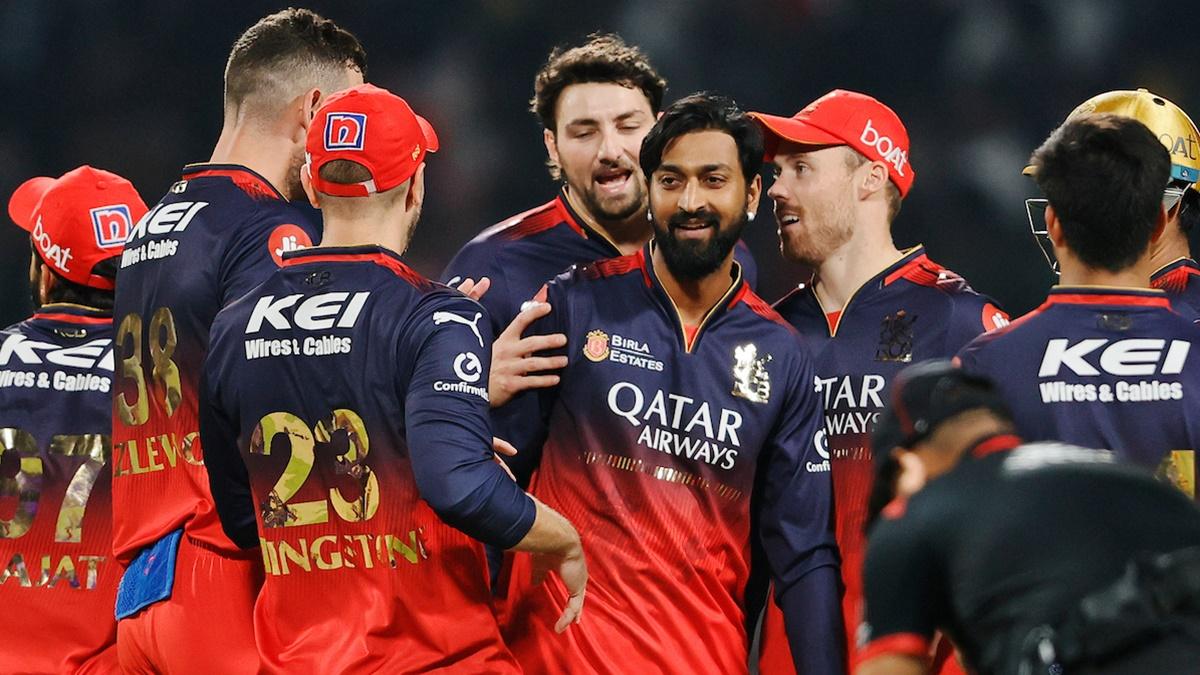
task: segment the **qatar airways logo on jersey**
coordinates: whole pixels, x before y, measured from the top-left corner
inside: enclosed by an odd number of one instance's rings
[[[16,365],[39,365],[48,363],[59,366],[82,369],[103,369],[111,372],[115,368],[110,339],[100,338],[75,346],[62,348],[55,344],[31,340],[20,334],[14,334],[5,339],[0,345],[0,367],[8,367]]]
[[[684,395],[656,390],[648,396],[638,385],[628,382],[618,382],[611,387],[607,395],[608,409],[633,427],[641,429],[636,442],[650,449],[728,470],[734,468],[740,445],[739,431],[744,420],[738,411],[717,407]]]
[[[816,388],[823,398],[825,413],[826,432],[832,436],[869,433],[873,430],[878,418],[884,407],[881,394],[887,384],[884,376],[877,374],[867,374],[860,376],[848,375],[826,378],[815,377]]]
[[[364,291],[352,294],[345,292],[330,292],[310,296],[301,301],[303,294],[293,294],[281,297],[270,295],[259,298],[248,320],[245,333],[249,335],[259,332],[266,323],[276,330],[287,330],[293,328],[310,331],[325,330],[332,328],[353,328],[371,292]]]

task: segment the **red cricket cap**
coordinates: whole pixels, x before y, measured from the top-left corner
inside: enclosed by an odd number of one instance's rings
[[[771,160],[781,140],[807,145],[848,145],[872,160],[884,161],[888,166],[889,177],[896,184],[902,197],[907,195],[916,176],[909,162],[909,138],[905,127],[894,111],[873,97],[859,93],[840,89],[831,91],[810,104],[790,118],[752,112],[748,114],[762,125],[766,137],[767,161]]]
[[[33,177],[17,188],[8,202],[8,213],[16,224],[30,233],[39,257],[58,274],[74,283],[105,290],[114,289],[114,279],[92,272],[97,263],[119,255],[134,224],[149,211],[132,184],[118,175],[85,165],[56,178]]]
[[[312,185],[320,193],[342,197],[359,197],[387,191],[404,183],[412,177],[428,153],[438,151],[439,144],[435,131],[428,121],[417,115],[403,99],[384,89],[365,83],[330,96],[318,111],[308,131],[306,148]],[[331,183],[320,178],[319,170],[325,163],[338,159],[349,160],[365,166],[373,177],[369,180],[352,185]]]

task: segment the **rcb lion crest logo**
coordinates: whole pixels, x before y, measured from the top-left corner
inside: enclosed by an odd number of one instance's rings
[[[609,344],[609,336],[604,332],[600,330],[592,330],[587,334],[587,338],[583,350],[584,355],[590,360],[594,362],[601,362],[607,359],[610,353]]]
[[[911,315],[904,310],[899,310],[894,314],[886,316],[881,322],[880,339],[875,357],[875,361],[907,363],[911,362],[914,338],[913,326],[917,318],[917,315]]]
[[[756,345],[752,343],[734,347],[734,353],[735,360],[732,371],[734,380],[733,395],[757,403],[768,403],[771,390],[769,373],[765,365],[773,359],[769,354],[759,358]]]

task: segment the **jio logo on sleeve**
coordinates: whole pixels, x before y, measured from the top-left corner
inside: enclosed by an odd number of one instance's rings
[[[362,113],[353,113],[331,112],[326,115],[324,139],[324,149],[328,151],[343,150],[362,150],[365,136],[365,128],[367,121],[367,115]]]
[[[128,206],[123,204],[106,206],[91,209],[90,213],[97,245],[102,248],[113,248],[123,246],[132,227],[130,212]]]

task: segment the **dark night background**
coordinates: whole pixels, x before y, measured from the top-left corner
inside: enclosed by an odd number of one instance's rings
[[[635,2],[554,2],[539,0],[489,0],[478,2],[315,2],[307,4],[356,33],[368,51],[369,80],[407,98],[439,130],[443,150],[429,162],[424,216],[407,259],[420,271],[435,277],[461,244],[483,227],[548,200],[556,190],[544,169],[540,127],[527,109],[534,74],[554,44],[573,43],[594,30],[614,31],[645,49],[669,83],[668,102],[701,88],[733,95],[745,108],[788,115],[835,87],[869,92],[894,108],[909,128],[916,183],[893,230],[898,246],[926,242],[932,258],[957,271],[1015,315],[1036,306],[1053,279],[1028,229],[1023,203],[1034,187],[1019,172],[1029,154],[1077,103],[1108,89],[1146,87],[1200,116],[1200,60],[1193,36],[1200,3],[1099,0],[783,0]],[[156,202],[186,163],[207,160],[220,130],[223,63],[235,36],[263,15],[287,5],[268,2],[192,2],[125,0],[0,1],[0,194],[5,202],[22,180],[35,175],[58,175],[85,162],[131,178],[149,204]],[[0,326],[19,320],[29,311],[27,235],[9,223],[0,233]],[[801,271],[781,261],[766,199],[763,213],[746,236],[761,265],[760,293],[772,301],[801,279]]]

